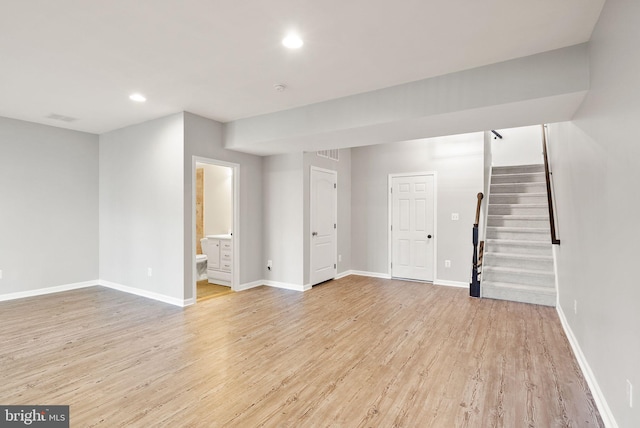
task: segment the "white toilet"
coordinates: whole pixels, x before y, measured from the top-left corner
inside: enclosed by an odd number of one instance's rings
[[[198,280],[202,280],[207,279],[207,254],[196,254],[196,266],[197,268]],[[207,247],[207,238],[203,238],[199,241],[201,242],[201,246],[204,252]]]

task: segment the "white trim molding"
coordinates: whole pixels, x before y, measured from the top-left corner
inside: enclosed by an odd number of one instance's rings
[[[312,288],[310,285],[302,285],[273,281],[265,280],[260,283],[271,287],[284,289],[296,291],[306,291]]]
[[[264,280],[260,280],[251,282],[247,283],[241,284],[233,291],[242,291],[258,287],[264,285],[266,285]]]
[[[194,303],[192,299],[181,299],[157,293],[112,282],[103,280],[99,280],[98,285],[135,295],[170,304],[181,307],[184,307]]]
[[[336,275],[337,276],[333,279],[337,280],[348,276],[353,274],[351,270],[346,270],[348,271],[344,271]]]
[[[460,288],[469,288],[469,283],[462,282],[458,281],[445,280],[439,279],[434,280],[434,285],[445,286],[455,287]]]
[[[593,396],[596,405],[606,427],[613,428],[619,428],[612,413],[592,371],[584,354],[581,349],[579,344],[569,325],[561,306],[557,304],[556,309],[558,314],[563,328],[576,358]]]
[[[388,273],[384,273],[370,272],[364,271],[350,270],[348,275],[354,275],[370,277],[376,278],[387,279],[392,279],[391,275]]]
[[[43,288],[32,290],[2,294],[0,296],[0,301],[5,301],[38,296],[73,290],[83,288],[99,285],[99,280],[95,280],[87,281],[62,285]]]

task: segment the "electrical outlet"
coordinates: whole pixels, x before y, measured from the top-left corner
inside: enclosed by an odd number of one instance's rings
[[[152,269],[150,266],[147,271],[147,273],[148,277],[152,277]]]
[[[452,213],[451,216],[451,220],[456,221],[460,220],[459,219],[459,213]]]
[[[451,266],[451,261],[449,260],[445,260],[445,263],[444,261],[445,268],[450,268]]]
[[[267,269],[270,270],[272,269],[272,260],[268,260],[267,263]]]
[[[629,407],[632,408],[633,406],[633,386],[629,380],[627,378],[626,383],[626,391],[629,404]]]
[[[342,256],[340,255],[338,255],[338,262],[341,262],[342,260]]]
[[[577,314],[577,300],[574,300],[574,314]]]

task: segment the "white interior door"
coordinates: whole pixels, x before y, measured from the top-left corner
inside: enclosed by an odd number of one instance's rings
[[[310,176],[310,257],[310,284],[313,285],[334,278],[337,273],[337,172],[311,167]]]
[[[395,277],[427,281],[433,281],[434,275],[434,175],[417,175],[411,176],[392,177],[392,225],[391,229],[392,255],[391,275]]]

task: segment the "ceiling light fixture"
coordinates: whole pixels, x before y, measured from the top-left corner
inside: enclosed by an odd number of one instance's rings
[[[287,88],[285,84],[274,84],[274,89],[278,92],[282,92]]]
[[[133,93],[135,94],[131,94],[129,97],[132,101],[139,102],[144,102],[146,101],[146,97],[139,93]]]
[[[293,33],[289,33],[282,41],[282,44],[286,47],[290,49],[297,49],[303,46],[304,42],[303,41],[297,34]]]

